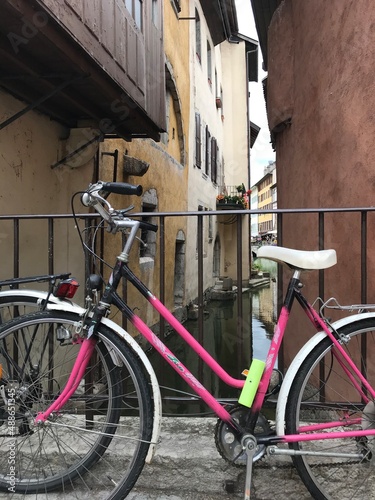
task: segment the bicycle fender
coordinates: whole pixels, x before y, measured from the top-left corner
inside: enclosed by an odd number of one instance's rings
[[[288,396],[292,385],[298,371],[303,362],[311,351],[326,337],[325,332],[321,331],[313,336],[300,350],[295,357],[289,367],[284,378],[278,397],[276,412],[276,433],[279,437],[285,435],[285,414]],[[375,313],[362,313],[340,319],[332,324],[333,328],[337,330],[339,328],[366,318],[375,318]]]
[[[146,458],[146,463],[151,463],[153,457],[160,437],[162,414],[162,403],[159,385],[155,372],[148,358],[143,350],[131,335],[116,323],[107,318],[102,318],[101,323],[110,329],[126,343],[139,357],[149,377],[151,384],[153,401],[154,403],[153,428],[149,449]],[[60,310],[68,312],[72,312],[82,316],[85,314],[86,310],[77,304],[62,302],[54,304],[56,303],[46,305],[48,310]]]
[[[10,289],[12,290],[8,290],[0,291],[0,297],[8,297],[12,298],[15,295],[34,298],[38,301],[46,300],[45,299],[47,295],[46,292],[42,291],[23,289]],[[56,297],[51,294],[49,298],[49,301],[54,303],[58,303],[62,302],[62,300]]]

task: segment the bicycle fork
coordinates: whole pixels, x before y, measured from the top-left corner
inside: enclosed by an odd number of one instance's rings
[[[77,357],[68,380],[63,390],[56,400],[43,412],[38,414],[35,419],[35,423],[38,424],[46,422],[49,416],[54,412],[58,412],[67,402],[77,389],[83,377],[88,364],[90,360],[96,344],[96,340],[94,336],[83,340]]]

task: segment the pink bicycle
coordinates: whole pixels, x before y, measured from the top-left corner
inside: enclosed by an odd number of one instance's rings
[[[103,193],[140,194],[142,188],[122,183],[98,183],[90,186],[82,195],[82,202],[98,211],[110,233],[126,233],[126,241],[103,291],[99,296],[100,281],[94,275],[90,280],[91,294],[85,308],[66,303],[48,305],[48,310],[20,317],[0,327],[0,490],[26,495],[61,490],[70,498],[83,498],[87,492],[97,498],[123,499],[132,489],[146,461],[150,461],[158,441],[161,416],[161,399],[156,376],[146,356],[134,338],[107,317],[112,304],[123,312],[134,327],[179,374],[218,417],[215,440],[223,458],[233,464],[246,466],[245,500],[251,497],[252,464],[267,454],[270,459],[279,454],[291,456],[298,473],[314,499],[362,499],[375,497],[374,451],[375,437],[375,390],[372,384],[374,369],[365,362],[364,351],[374,346],[375,312],[363,312],[351,315],[331,324],[322,311],[332,303],[325,303],[318,313],[302,295],[301,273],[305,270],[325,269],[337,263],[335,250],[305,252],[278,247],[261,247],[258,256],[275,260],[290,267],[292,274],[266,361],[253,360],[245,379],[232,377],[221,367],[137,277],[128,266],[129,254],[140,228],[156,232],[157,226],[127,217],[125,211],[114,210],[105,198]],[[239,402],[233,406],[219,403],[122,299],[116,291],[122,278],[132,284],[225,383],[239,390]],[[300,304],[317,331],[293,360],[281,385],[274,422],[269,422],[261,410],[270,392],[270,381],[294,300]],[[350,306],[361,310],[366,306]]]

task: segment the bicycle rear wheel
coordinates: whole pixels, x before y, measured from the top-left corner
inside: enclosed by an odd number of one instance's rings
[[[335,348],[329,338],[326,338],[311,352],[302,365],[291,388],[286,409],[286,434],[322,432],[339,432],[362,429],[375,429],[375,404],[361,401],[361,397],[349,377],[335,357]],[[289,444],[290,448],[300,451],[318,453],[314,455],[293,456],[294,465],[313,498],[320,500],[327,499],[337,500],[345,498],[359,500],[375,498],[375,436],[362,438],[342,438]],[[375,382],[375,374],[373,362],[367,364],[362,354],[366,349],[369,354],[375,343],[375,320],[368,318],[338,329],[338,335],[344,335],[343,342],[345,349],[357,367],[361,368],[369,382]],[[308,429],[307,426],[326,423],[333,422],[333,427],[324,429]],[[322,456],[318,452],[335,453],[334,456]]]
[[[38,292],[34,295],[28,294],[23,294],[21,290],[16,290],[14,291],[0,291],[0,325],[1,325],[14,318],[35,312],[41,309],[41,301]]]
[[[139,359],[130,349],[125,347],[111,330],[101,324],[95,350],[78,389],[65,406],[41,425],[34,425],[36,415],[48,408],[64,387],[80,347],[75,341],[81,318],[76,314],[46,310],[15,319],[0,328],[0,366],[1,370],[0,419],[0,491],[22,493],[46,493],[60,488],[68,498],[82,498],[95,494],[95,498],[123,499],[133,486],[143,467],[152,433],[152,404],[148,382]]]

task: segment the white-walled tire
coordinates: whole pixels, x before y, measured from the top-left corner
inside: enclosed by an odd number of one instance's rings
[[[329,428],[327,432],[362,429],[365,418],[367,427],[375,429],[375,411],[367,410],[357,391],[353,389],[353,384],[333,355],[334,348],[331,340],[327,337],[314,348],[302,364],[290,389],[285,416],[287,434],[303,433],[303,426],[323,423],[327,421],[337,422],[337,426]],[[293,443],[289,446],[295,450],[314,452],[340,452],[344,455],[335,457],[302,455],[293,457],[294,465],[313,498],[319,500],[349,498],[356,500],[375,498],[375,478],[373,462],[374,438],[370,436],[361,440],[354,438],[325,439],[317,441]],[[358,367],[362,367],[368,381],[374,386],[375,374],[370,361],[366,369],[362,355],[365,344],[371,361],[372,348],[375,344],[375,318],[367,318],[346,325],[338,330],[338,334],[345,335],[344,348]],[[355,423],[351,425],[340,425],[349,418]],[[362,458],[357,458],[360,453]],[[311,434],[312,430],[306,431]]]

